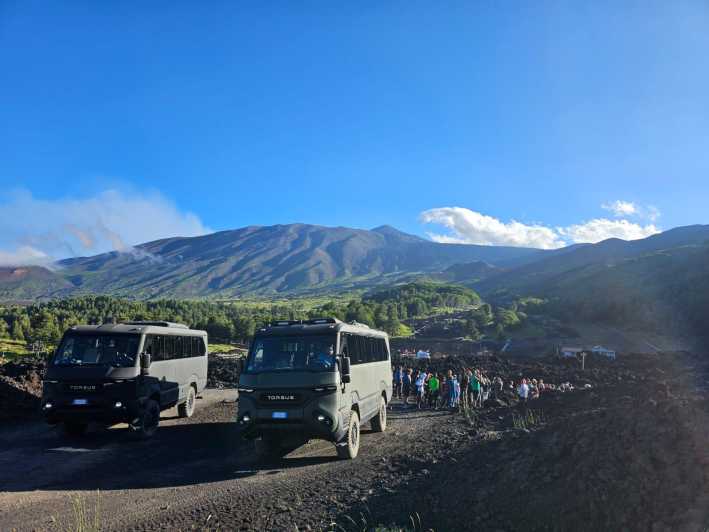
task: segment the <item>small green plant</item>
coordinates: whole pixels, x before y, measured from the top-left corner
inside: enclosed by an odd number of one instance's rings
[[[368,507],[365,511],[360,513],[358,518],[354,518],[349,515],[344,515],[343,518],[348,523],[344,526],[337,523],[331,523],[330,528],[330,532],[434,532],[434,529],[424,529],[420,515],[417,512],[409,516],[410,525],[404,526],[375,524]]]
[[[56,518],[52,517],[52,521],[57,525],[57,529],[67,532],[99,532],[102,530],[101,521],[100,498],[100,491],[97,489],[95,506],[91,509],[82,495],[75,495],[70,498],[72,513],[72,522],[66,525],[57,520]]]
[[[512,412],[512,419],[514,428],[527,430],[534,426],[542,424],[545,421],[543,412],[539,411],[536,412],[530,409],[520,413]]]
[[[463,416],[465,420],[469,425],[473,427],[477,425],[478,421],[478,415],[476,411],[465,401],[461,401],[459,405],[459,413]]]

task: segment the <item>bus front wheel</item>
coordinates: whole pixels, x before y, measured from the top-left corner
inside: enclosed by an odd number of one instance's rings
[[[337,453],[340,458],[345,459],[354,459],[358,455],[360,440],[360,421],[358,413],[354,410],[353,410],[350,415],[347,433],[343,439],[336,444]]]

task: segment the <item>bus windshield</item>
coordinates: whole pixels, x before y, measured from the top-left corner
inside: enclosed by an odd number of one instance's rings
[[[333,371],[335,367],[335,356],[336,336],[290,336],[256,337],[249,353],[246,366],[246,372],[253,373],[276,371]]]
[[[79,365],[106,365],[116,367],[132,367],[135,363],[139,345],[140,336],[124,334],[120,335],[92,334],[77,334],[64,336],[52,364],[60,366]]]

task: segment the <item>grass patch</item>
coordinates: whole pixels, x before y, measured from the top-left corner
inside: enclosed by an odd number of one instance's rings
[[[474,408],[471,407],[467,402],[461,401],[459,404],[459,411],[462,415],[467,423],[472,427],[477,426],[478,420],[478,415]]]
[[[52,521],[55,525],[56,529],[67,532],[99,532],[102,530],[101,519],[101,505],[100,491],[96,490],[96,502],[92,505],[88,504],[86,499],[80,495],[71,496],[70,500],[72,512],[70,523],[63,523],[52,515]]]
[[[329,530],[331,532],[435,532],[431,527],[427,529],[423,527],[422,520],[419,514],[415,513],[409,516],[409,522],[406,526],[390,525],[384,525],[375,523],[371,514],[367,507],[364,512],[360,512],[359,516],[355,517],[348,515],[343,516],[344,525],[336,523],[331,523]]]
[[[0,339],[0,359],[10,359],[25,356],[31,353],[25,341],[20,341],[8,339]]]
[[[545,419],[542,411],[535,411],[528,409],[521,413],[512,412],[512,417],[513,427],[517,429],[523,429],[528,430],[533,427],[544,423]]]
[[[215,343],[209,342],[209,353],[229,353],[238,349],[241,350],[242,348],[231,344]]]

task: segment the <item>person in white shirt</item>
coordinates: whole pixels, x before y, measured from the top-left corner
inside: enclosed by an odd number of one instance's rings
[[[526,404],[528,398],[529,392],[529,387],[526,379],[522,379],[517,391],[519,398],[521,404]]]

